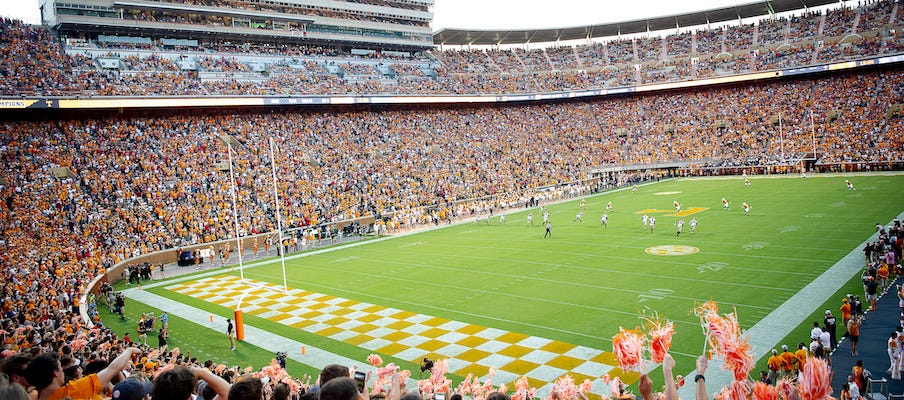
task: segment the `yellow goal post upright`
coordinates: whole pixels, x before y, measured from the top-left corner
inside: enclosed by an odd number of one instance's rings
[[[271,288],[247,282],[244,275],[244,266],[242,250],[241,229],[238,220],[236,187],[233,164],[233,143],[245,148],[246,146],[230,135],[223,135],[219,138],[227,145],[229,161],[230,186],[235,234],[236,238],[239,264],[240,281],[246,285],[272,290]],[[282,227],[281,212],[278,194],[278,187],[276,175],[276,162],[273,138],[268,138],[271,161],[271,170],[273,182],[274,200],[276,207],[278,242],[278,252],[282,266],[283,284],[283,291],[288,294],[287,278],[285,266],[285,251],[282,245]],[[242,294],[237,303],[233,316],[235,323],[235,331],[236,339],[240,341],[244,340],[244,322],[242,308],[245,296],[250,292],[246,290]]]

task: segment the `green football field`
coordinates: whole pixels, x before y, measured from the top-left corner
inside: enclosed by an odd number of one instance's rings
[[[545,364],[520,360],[534,356],[530,343],[560,356],[548,363],[565,372],[580,368],[580,355],[565,352],[576,347],[612,351],[611,340],[620,327],[633,328],[641,324],[640,315],[654,312],[676,323],[672,351],[678,363],[677,372],[684,373],[693,369],[693,358],[702,352],[703,334],[691,308],[698,302],[713,299],[725,313],[736,309],[743,327],[748,329],[869,238],[877,222],[885,224],[901,212],[900,191],[904,176],[849,176],[784,177],[752,176],[749,188],[740,177],[673,180],[641,186],[636,194],[629,189],[587,196],[582,223],[572,221],[580,210],[579,199],[548,205],[553,237],[545,239],[540,209],[508,213],[504,225],[495,216],[489,224],[469,222],[286,260],[289,287],[347,300],[346,305],[361,304],[403,310],[406,315],[422,315],[453,326],[460,323],[506,333],[496,340],[520,345],[496,352],[505,355],[494,367],[519,373]],[[246,323],[364,363],[366,355],[378,351],[384,358],[416,371],[416,353],[383,342],[382,353],[343,333],[341,313],[332,323],[340,327],[316,332],[287,325],[262,313],[248,312]],[[196,353],[239,364],[261,366],[273,355],[246,344],[235,353],[223,352],[222,334],[173,316],[171,344],[196,349]],[[784,342],[792,347],[805,340],[813,320],[826,308],[837,310],[842,293],[860,293],[856,272],[827,291],[835,293],[826,304],[800,304],[801,308],[816,310],[808,318],[786,321],[798,327]],[[493,350],[474,350],[487,340],[470,336],[456,343],[441,330],[427,342],[439,341],[429,352],[430,358],[443,358],[444,345],[453,343],[459,358],[484,365],[497,358]],[[226,317],[231,315],[230,309],[165,285],[148,291]],[[278,261],[245,270],[245,278],[282,285],[281,266]],[[656,231],[642,230],[642,213],[656,217]],[[134,330],[133,322],[117,322],[107,314],[104,320],[119,330]],[[129,306],[130,317],[154,308],[154,304]],[[296,374],[317,370],[294,362],[289,364]],[[600,217],[611,200],[608,227],[601,227]],[[676,221],[687,220],[681,237],[676,237]],[[673,201],[679,201],[686,216],[675,216]],[[386,336],[402,342],[408,333],[392,333]],[[743,215],[742,201],[751,204],[750,216]],[[721,198],[731,201],[731,211],[722,210]],[[847,191],[844,179],[852,180],[857,191]],[[612,364],[612,357],[598,356],[595,361]],[[690,233],[690,219],[697,218],[696,232]],[[481,368],[468,367],[458,371],[481,373]],[[528,211],[534,214],[533,227],[526,222]],[[585,370],[574,375],[592,375]]]

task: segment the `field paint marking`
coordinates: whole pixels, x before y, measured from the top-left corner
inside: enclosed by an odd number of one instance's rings
[[[797,275],[811,277],[816,277],[811,273],[777,270],[765,270],[761,268],[749,268],[733,267],[729,269],[745,271],[760,272],[765,272],[781,274]],[[587,253],[588,257],[609,259],[625,261],[643,262],[649,259],[638,257],[624,257],[601,254]],[[527,248],[519,248],[509,247],[513,250],[518,250],[526,252],[541,252],[546,253],[574,255],[572,253],[550,250]],[[684,262],[668,260],[656,260],[660,264],[668,264],[678,266],[689,266],[694,267],[698,265],[697,263]],[[758,256],[738,253],[718,253],[707,250],[706,254],[710,254],[727,255],[739,257],[756,257]],[[440,246],[467,249],[473,249],[475,246],[466,246],[447,243],[435,244],[432,246]],[[831,263],[836,260],[821,260],[799,259],[792,259],[795,261],[803,261],[821,263]],[[613,247],[635,249],[638,247],[630,246],[608,246]],[[392,250],[376,250],[374,251],[392,252]],[[485,245],[483,248],[492,248]]]
[[[701,265],[697,267],[699,273],[713,272],[717,272],[727,267],[730,264],[723,262],[709,262],[709,263]]]
[[[610,269],[592,268],[561,264],[564,267],[576,269],[616,273],[625,275],[634,275],[649,278],[655,278],[708,283],[716,285],[726,285],[769,290],[774,291],[785,291],[795,293],[795,290],[762,285],[757,285],[729,282],[702,280],[697,278],[693,278],[661,275],[652,273],[639,273],[627,271]],[[458,258],[475,259],[504,262],[514,262],[541,265],[549,265],[547,263],[523,260],[514,260],[506,258],[499,258],[479,256],[470,256],[461,254],[454,256]],[[427,256],[431,254],[425,253],[408,253],[411,254],[420,254]]]
[[[453,314],[460,314],[472,317],[485,319],[517,325],[579,336],[602,341],[611,342],[611,338],[596,336],[564,329],[535,324],[498,317],[489,316],[460,310],[461,309],[452,309],[415,302],[397,299],[391,301],[411,306],[428,308]],[[321,284],[314,283],[307,286],[319,287],[341,293],[351,294],[358,297],[370,298],[385,302],[386,298],[340,288]],[[613,310],[601,309],[603,311],[611,311],[633,316],[639,319],[641,314]],[[307,284],[308,282],[290,279],[289,282],[300,284]],[[267,274],[255,274],[263,278],[272,278]],[[699,327],[699,322],[692,325]]]
[[[559,243],[590,245],[598,247],[619,248],[633,249],[647,246],[644,244],[633,245],[633,243],[641,241],[647,241],[651,238],[660,237],[660,234],[652,235],[648,233],[641,233],[635,234],[630,232],[618,239],[625,243],[630,239],[632,244],[620,244],[613,243],[599,242],[600,238],[599,231],[595,231],[591,233],[569,233],[569,237],[588,238],[593,239],[593,241],[561,240],[555,241]],[[480,241],[487,242],[511,242],[511,239],[496,238],[499,232],[494,230],[492,237],[482,237]],[[727,241],[709,241],[708,244],[721,245],[742,245],[746,243]],[[823,241],[838,241],[845,245],[849,244],[851,240],[838,238],[827,238]],[[830,251],[839,252],[837,247],[828,248],[808,247],[808,249],[824,251]],[[834,262],[836,259],[828,260],[796,259],[793,260],[802,261],[813,261]],[[774,247],[795,250],[799,247],[775,245]],[[443,243],[435,243],[434,246],[451,246],[450,242]],[[763,234],[762,237],[774,238],[775,235]],[[672,237],[675,235],[664,233],[665,237]],[[834,232],[840,230],[826,230],[826,232]],[[547,251],[552,252],[552,250],[542,250],[538,249],[535,251]],[[490,246],[481,246],[481,248],[493,248]],[[472,244],[469,248],[476,248]],[[536,240],[541,241],[542,237]]]
[[[691,246],[681,245],[659,245],[655,246],[649,247],[644,250],[647,254],[663,256],[676,256],[691,255],[699,252],[699,248]]]
[[[456,222],[446,225],[431,226],[421,229],[417,229],[387,236],[343,244],[326,248],[303,252],[287,256],[284,260],[291,260],[361,246],[409,236],[460,225],[473,224],[473,220],[469,218],[464,218]],[[160,286],[183,282],[223,274],[227,266],[209,270],[199,274],[186,275],[145,285],[148,289]],[[632,187],[625,187],[585,196],[558,200],[546,204],[550,206],[584,199],[594,198],[630,190]],[[280,258],[275,257],[270,259],[252,262],[244,265],[246,269],[278,263]],[[644,187],[673,181],[677,178],[667,178],[660,181],[654,181],[643,183],[636,186]],[[533,209],[530,207],[517,209],[521,211],[512,211],[513,214],[521,213]]]
[[[691,215],[705,211],[709,209],[708,207],[689,207],[691,208],[678,212],[672,210],[646,209],[634,212],[633,214],[639,215],[642,214],[665,214],[665,216],[682,217]]]
[[[328,262],[330,264],[342,262],[350,261],[360,258],[356,256],[347,256],[349,257],[338,258]]]
[[[775,348],[792,330],[804,323],[806,319],[834,294],[840,287],[863,268],[863,256],[862,249],[865,244],[878,239],[878,233],[874,233],[866,240],[852,250],[844,257],[798,292],[763,318],[747,331],[754,351],[754,359],[758,360]],[[718,388],[728,385],[733,379],[731,373],[721,368],[721,361],[711,359],[707,374],[707,381],[713,384],[709,388]],[[694,398],[695,385],[686,385],[679,389],[679,398]],[[897,216],[904,219],[904,211]],[[684,376],[696,374],[693,370]]]
[[[592,335],[574,331],[542,325],[535,324],[469,312],[454,308],[448,308],[404,300],[394,299],[391,301],[411,306],[428,308],[452,314],[460,314],[472,317],[480,318],[545,330],[555,332],[568,334],[608,342],[612,342],[611,338]],[[308,282],[292,279],[287,280],[295,284],[306,285],[306,287],[320,287],[334,292],[350,294],[359,297],[375,299],[384,303],[387,298],[336,287],[315,283],[308,284]],[[640,319],[641,315],[637,313],[631,313],[617,310],[613,310],[598,308],[601,310],[628,315]],[[245,275],[255,275],[262,278],[272,278],[270,274],[254,273],[249,273]],[[699,321],[690,322],[671,320],[676,323],[686,323],[699,328]],[[671,351],[671,353],[693,358],[697,355]],[[512,297],[531,298],[524,296],[514,296]],[[490,293],[485,290],[480,292]]]
[[[289,358],[305,365],[320,369],[330,364],[337,363],[348,366],[361,364],[361,360],[355,360],[281,336],[246,323],[244,326],[246,337],[244,342],[261,348],[275,354],[278,350],[287,352]],[[226,328],[225,317],[215,316],[215,322],[212,326],[207,322],[210,312],[143,290],[137,290],[137,288],[131,288],[122,291],[128,298],[151,306],[160,309],[167,310],[168,314],[179,317],[207,329],[211,329],[218,332],[225,332]],[[417,383],[415,379],[409,379],[406,384],[410,387],[416,387]],[[228,341],[224,333],[223,342],[223,349],[227,347]],[[302,346],[306,346],[306,354],[302,355],[301,350]],[[221,275],[227,271],[218,271]]]
[[[463,273],[476,273],[506,278],[529,280],[602,290],[626,292],[632,294],[642,294],[646,291],[635,290],[618,287],[603,286],[577,282],[556,280],[525,275],[518,275],[487,271],[477,272],[458,268],[438,266],[430,264],[416,263],[409,263],[393,261],[370,260],[371,263],[380,263],[394,265],[403,265],[411,267],[425,267]],[[446,289],[473,292],[485,294],[491,291],[461,286],[455,286],[447,284],[438,284],[433,281],[421,281],[405,278],[401,278],[396,274],[371,274],[366,272],[343,270],[344,273],[362,275],[368,277],[378,277],[382,279],[391,279],[421,285],[431,285]],[[588,308],[601,311],[606,311],[634,316],[638,314],[611,309],[564,302],[533,297],[502,293],[495,294],[524,299],[551,302],[557,304]],[[771,310],[775,308],[737,303],[723,302],[726,304],[755,309]],[[678,296],[668,296],[677,299],[695,301],[700,300],[697,298]],[[562,264],[535,263],[537,264],[568,268],[574,267]],[[693,322],[693,326],[699,326],[699,322]]]
[[[648,300],[661,300],[671,295],[674,291],[670,289],[662,288],[654,288],[646,291],[638,296],[638,302],[642,303]]]
[[[768,246],[770,244],[767,242],[751,242],[743,245],[742,247],[745,251],[762,249]]]

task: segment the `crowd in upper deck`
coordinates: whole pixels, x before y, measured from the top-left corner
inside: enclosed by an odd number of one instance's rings
[[[165,46],[162,42],[142,43],[96,41],[64,51],[51,31],[5,19],[0,24],[0,95],[40,94],[49,95],[286,95],[311,94],[486,94],[542,92],[625,86],[771,70],[904,52],[902,31],[884,28],[899,26],[902,12],[896,11],[894,0],[870,1],[855,8],[843,7],[823,13],[807,12],[800,15],[762,20],[757,23],[634,39],[616,38],[588,45],[531,49],[431,51],[429,55],[409,55],[380,51],[354,55],[329,46],[318,45],[235,43],[215,40],[192,47]],[[120,58],[119,68],[102,67],[99,58]],[[252,73],[249,57],[261,55],[269,58],[255,62],[266,65]],[[195,60],[197,69],[181,70],[177,60]],[[204,78],[204,72],[219,73],[215,78]]]

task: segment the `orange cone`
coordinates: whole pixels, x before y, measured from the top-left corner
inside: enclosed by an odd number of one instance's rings
[[[306,355],[306,348],[307,347],[303,346],[302,345],[301,350],[302,355]]]

